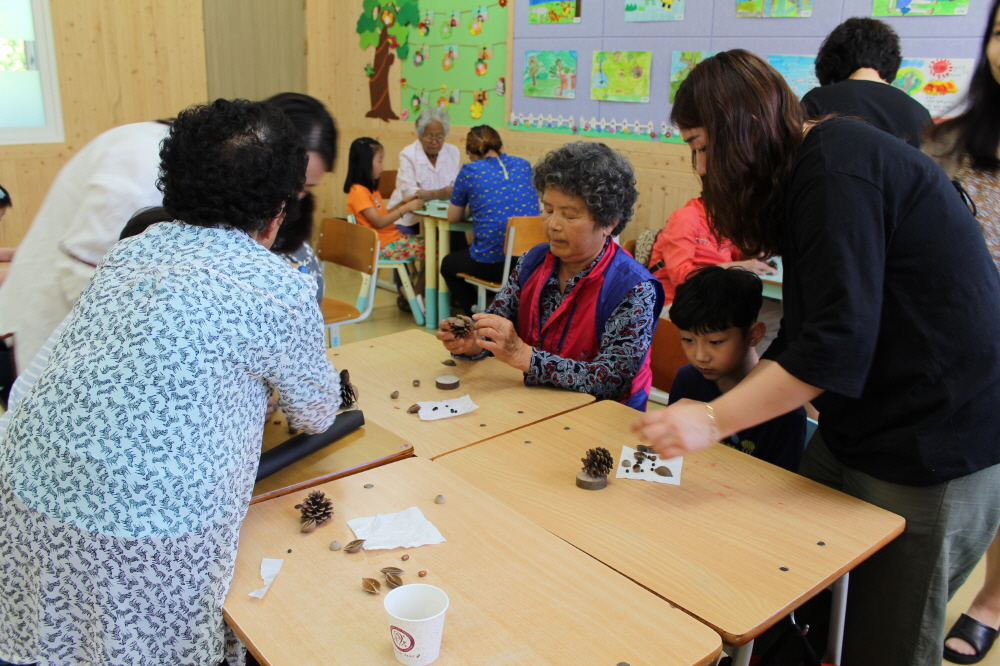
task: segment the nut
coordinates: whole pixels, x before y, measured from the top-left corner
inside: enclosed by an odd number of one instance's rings
[[[344,551],[348,553],[356,553],[363,549],[364,539],[358,539],[350,542],[344,547]]]
[[[434,502],[437,504],[442,504],[446,502],[446,498],[442,495],[439,495],[435,497]]]
[[[377,580],[370,578],[362,578],[364,591],[365,591],[371,594],[377,594],[380,592],[381,584]]]
[[[397,399],[399,396],[399,391],[394,391],[390,394],[390,398],[393,399]]]
[[[420,385],[420,381],[419,379],[415,379],[414,381],[413,379],[412,385],[415,387],[419,387]]]
[[[453,359],[447,359],[441,362],[445,365],[448,366],[456,366],[457,364],[455,360]]]
[[[338,551],[341,550],[342,546],[340,542],[338,541],[333,541],[330,545],[330,550],[334,551]]]
[[[407,409],[407,413],[410,414],[414,414],[419,412],[420,408],[419,404],[413,404]]]
[[[400,558],[404,561],[408,560],[410,558],[409,554],[405,554]]]
[[[391,574],[400,575],[404,573],[403,570],[396,567],[385,567],[380,570],[382,574]]]
[[[426,570],[422,570],[418,572],[418,576],[420,577],[424,577],[427,575],[427,571]]]
[[[390,588],[395,588],[404,585],[399,575],[392,573],[385,574],[386,581]]]
[[[300,530],[303,533],[309,533],[313,532],[317,528],[318,524],[314,519],[306,519],[302,524]]]

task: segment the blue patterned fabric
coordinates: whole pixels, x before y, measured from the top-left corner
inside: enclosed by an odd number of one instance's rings
[[[503,263],[505,256],[504,240],[508,218],[515,216],[533,216],[539,214],[538,194],[532,183],[532,168],[528,160],[503,153],[499,158],[489,157],[463,165],[454,184],[451,203],[462,207],[469,206],[474,225],[474,240],[469,252],[474,260],[484,263]]]

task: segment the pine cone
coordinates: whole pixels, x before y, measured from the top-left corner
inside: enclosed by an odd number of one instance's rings
[[[303,523],[312,523],[318,526],[333,518],[334,511],[332,501],[326,497],[322,491],[317,490],[309,493],[309,494],[301,506],[301,519]]]
[[[613,459],[608,449],[602,447],[598,447],[593,449],[589,449],[585,457],[580,460],[584,463],[583,470],[590,476],[594,477],[605,476],[613,469],[614,464]]]
[[[343,369],[340,374],[341,409],[346,409],[356,404],[359,397],[359,392],[356,386],[351,383],[348,369]]]
[[[451,317],[444,319],[449,325],[451,331],[455,337],[460,339],[468,337],[474,328],[474,322],[469,316],[461,315]]]

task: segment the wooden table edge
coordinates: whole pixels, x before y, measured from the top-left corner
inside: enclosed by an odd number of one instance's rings
[[[252,497],[249,504],[252,505],[312,487],[384,465],[411,457],[415,455],[414,448],[411,444],[404,449],[386,456],[372,460],[350,467],[294,484],[266,492]]]
[[[499,437],[505,436],[517,431],[568,413],[596,403],[596,399],[592,399],[590,402],[566,409],[560,412],[545,416],[536,420],[486,438],[437,455],[429,458],[432,461],[442,457],[477,445]]]

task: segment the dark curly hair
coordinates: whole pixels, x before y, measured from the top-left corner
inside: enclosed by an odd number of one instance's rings
[[[602,227],[614,227],[611,235],[619,235],[631,219],[638,195],[633,167],[623,155],[602,143],[578,141],[567,143],[550,152],[534,166],[533,184],[541,194],[550,187],[570,196],[578,196],[582,198],[591,217]]]
[[[163,207],[171,217],[196,226],[226,226],[256,233],[265,229],[269,220],[284,212],[287,217],[296,218],[298,214],[298,193],[303,189],[307,159],[300,135],[288,118],[276,107],[258,102],[219,99],[210,104],[194,106],[182,111],[172,125],[168,137],[162,142],[159,188],[163,193]]]
[[[891,83],[895,78],[902,59],[898,35],[888,24],[876,19],[864,17],[853,17],[838,26],[826,37],[820,48],[815,61],[815,73],[822,86],[840,82],[849,78],[858,68],[869,67],[875,69],[884,81]]]

